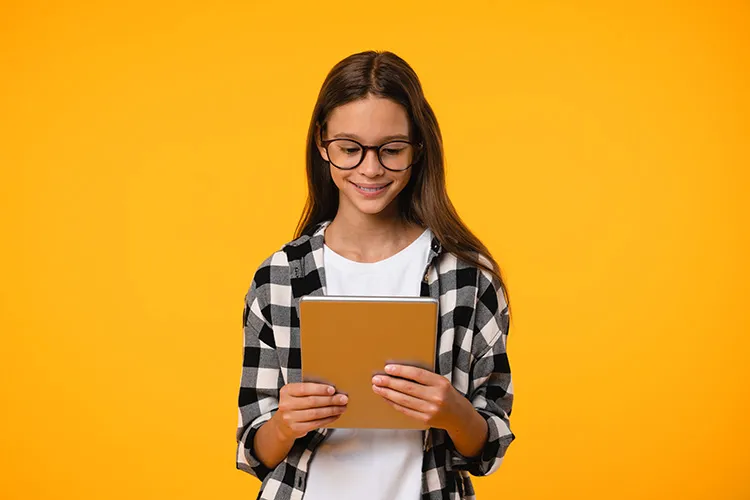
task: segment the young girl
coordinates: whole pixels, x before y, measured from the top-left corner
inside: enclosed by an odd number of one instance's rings
[[[484,245],[462,223],[448,197],[445,185],[442,138],[435,116],[410,65],[393,53],[369,51],[352,55],[336,65],[325,80],[314,109],[307,140],[308,199],[294,239],[260,265],[246,296],[243,316],[244,354],[239,403],[236,467],[261,479],[260,499],[363,500],[473,499],[475,495],[469,475],[487,475],[497,470],[514,436],[509,427],[513,393],[506,343],[510,318],[506,291],[499,268]],[[385,367],[386,375],[373,377],[371,388],[396,410],[429,426],[429,431],[325,428],[346,411],[347,397],[327,385],[301,382],[299,299],[307,295],[431,296],[438,299],[440,309],[435,372],[399,365]]]

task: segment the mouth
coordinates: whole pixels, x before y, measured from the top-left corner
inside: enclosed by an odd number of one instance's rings
[[[391,183],[382,184],[374,185],[366,185],[358,184],[351,182],[359,192],[366,196],[375,196],[385,191]]]

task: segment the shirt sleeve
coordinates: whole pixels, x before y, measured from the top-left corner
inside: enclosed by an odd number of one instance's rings
[[[245,298],[243,314],[244,349],[242,371],[238,401],[239,411],[236,438],[237,443],[236,468],[249,473],[262,481],[272,471],[257,458],[254,448],[254,437],[260,427],[269,420],[279,405],[279,391],[283,385],[278,357],[273,339],[273,331],[269,323],[264,317],[256,293],[256,281],[255,278]]]
[[[476,476],[489,475],[498,469],[511,442],[515,439],[515,435],[511,432],[509,419],[513,401],[513,388],[510,367],[506,349],[509,326],[509,317],[508,308],[502,288],[497,280],[491,280],[481,275],[475,315],[473,349],[473,358],[470,374],[470,391],[469,398],[477,412],[486,420],[488,431],[487,440],[480,453],[475,457],[466,457],[458,452],[448,436],[451,462],[454,470],[465,470]]]

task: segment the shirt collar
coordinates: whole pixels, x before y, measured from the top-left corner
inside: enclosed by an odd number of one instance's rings
[[[326,227],[333,221],[327,220],[318,224],[318,225],[310,237],[309,242],[314,262],[319,274],[323,275],[324,271],[323,272],[324,263],[322,257],[322,251],[324,247],[324,234]],[[433,232],[430,248],[430,252],[428,258],[428,263],[433,264],[436,258],[442,254],[443,249],[442,245]]]
[[[319,248],[323,248],[324,242],[324,232],[326,227],[333,221],[329,220],[320,222],[311,236],[311,243],[313,251]],[[431,243],[430,252],[430,261],[434,257],[442,253],[442,245],[433,232]]]

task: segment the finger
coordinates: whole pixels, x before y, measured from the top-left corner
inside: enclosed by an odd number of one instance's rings
[[[304,410],[332,406],[342,406],[348,404],[348,397],[342,393],[334,396],[317,396],[293,397],[287,402],[288,404],[287,409],[294,410]]]
[[[316,396],[330,396],[335,393],[335,389],[332,385],[308,382],[304,382],[302,383],[294,383],[286,385],[288,394],[295,397]]]
[[[290,416],[292,420],[299,423],[304,422],[309,422],[340,415],[346,410],[347,406],[329,406],[327,407],[317,408],[293,411]]]
[[[303,425],[307,428],[307,432],[320,428],[324,427],[334,422],[340,418],[340,414],[332,417],[304,423]]]
[[[420,399],[427,400],[429,396],[429,387],[410,381],[411,380],[400,379],[385,375],[378,375],[373,377],[372,381],[374,385],[382,387],[389,387],[399,392],[411,395]]]
[[[428,413],[437,411],[435,407],[432,403],[414,397],[410,395],[399,392],[392,389],[373,385],[373,391],[389,401],[418,412]]]
[[[384,368],[387,374],[412,380],[424,385],[434,385],[439,375],[430,371],[417,367],[405,365],[389,364]]]
[[[419,421],[425,424],[429,423],[429,415],[420,412],[404,406],[398,404],[388,399],[384,399],[388,404],[396,410],[404,414],[409,417]]]

